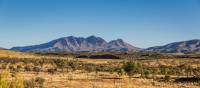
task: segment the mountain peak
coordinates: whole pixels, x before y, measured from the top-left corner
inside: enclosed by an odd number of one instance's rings
[[[105,41],[103,38],[92,35],[86,38],[86,39],[90,40],[94,40],[95,41],[100,40]]]
[[[113,40],[111,41],[120,42],[124,42],[123,39],[117,38],[119,39]]]
[[[98,38],[94,35],[90,35],[92,36],[86,37],[89,38]]]
[[[69,37],[65,37],[68,38],[77,38],[73,36],[67,36]]]
[[[109,42],[111,45],[122,46],[126,45],[125,44],[125,42],[121,39],[116,39],[118,40],[113,40]]]
[[[124,39],[116,39],[118,40],[113,40],[108,43],[108,48],[114,49],[115,50],[119,50],[132,51],[136,51],[141,50],[139,48],[135,47],[130,44],[127,43],[122,40]]]

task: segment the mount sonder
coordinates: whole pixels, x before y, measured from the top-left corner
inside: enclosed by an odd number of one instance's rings
[[[137,51],[141,49],[136,47],[135,47],[130,44],[129,44],[125,42],[121,39],[113,40],[109,42],[108,42],[103,39],[99,37],[94,36],[90,36],[86,38],[80,37],[68,36],[70,37],[65,37],[54,40],[47,43],[42,44],[38,45],[29,46],[19,47],[14,47],[10,50],[22,51],[23,52],[70,52],[87,51]]]

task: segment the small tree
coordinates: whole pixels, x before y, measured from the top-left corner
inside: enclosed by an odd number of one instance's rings
[[[151,72],[147,69],[145,69],[144,72],[145,78],[148,78]]]
[[[134,74],[138,73],[138,64],[135,62],[131,62],[133,61],[129,62],[128,62],[124,64],[122,68],[123,68],[126,73],[130,76],[134,75]]]

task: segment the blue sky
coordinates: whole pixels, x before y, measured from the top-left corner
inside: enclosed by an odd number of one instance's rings
[[[31,45],[37,44],[44,43],[57,38],[68,36],[77,36],[86,37],[92,35],[100,36],[108,41],[114,39],[121,38],[135,46],[143,48],[154,46],[161,45],[172,42],[185,40],[196,39],[200,39],[200,0],[0,0],[0,47],[10,48],[14,46],[18,46]]]

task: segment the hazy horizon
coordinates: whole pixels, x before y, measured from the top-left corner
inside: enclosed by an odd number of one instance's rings
[[[200,39],[200,0],[165,0],[167,1],[159,0],[94,0],[0,0],[0,47],[9,48],[16,46],[23,46],[39,44],[43,43],[62,37],[72,36],[81,37],[87,37],[93,35],[100,37],[108,41],[120,38],[136,47],[145,48],[153,46],[164,45],[168,43],[187,40],[196,39]]]

